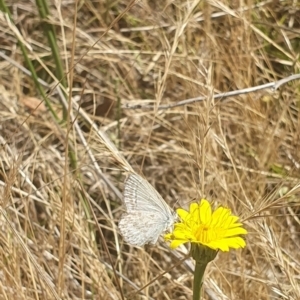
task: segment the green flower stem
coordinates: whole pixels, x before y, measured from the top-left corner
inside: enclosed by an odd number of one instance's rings
[[[201,298],[201,293],[204,273],[208,263],[215,259],[216,256],[218,252],[217,250],[214,250],[206,246],[199,244],[192,243],[191,246],[191,255],[194,259],[196,263],[195,268],[194,274],[193,293],[193,300],[200,300]]]
[[[201,293],[203,282],[203,278],[205,271],[206,267],[208,263],[206,263],[202,261],[196,261],[195,269],[194,273],[193,292],[193,300],[200,300],[201,298]]]

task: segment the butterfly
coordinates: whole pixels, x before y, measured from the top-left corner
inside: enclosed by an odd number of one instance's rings
[[[119,229],[126,242],[135,246],[142,246],[148,243],[155,244],[162,233],[172,227],[178,216],[171,209],[151,184],[140,176],[136,174],[130,174],[126,180],[124,186],[123,198],[127,212],[123,214],[119,223]]]

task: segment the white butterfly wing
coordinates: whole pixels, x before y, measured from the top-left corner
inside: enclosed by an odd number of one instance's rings
[[[160,195],[150,183],[146,180],[136,174],[130,174],[125,182],[124,195],[124,200],[127,212],[134,211],[148,211],[150,205],[151,210],[156,211],[163,211],[169,215],[173,215],[169,207]]]
[[[157,241],[161,233],[165,230],[164,221],[165,220],[157,218],[157,214],[150,213],[138,211],[128,213],[124,214],[121,219],[119,223],[119,228],[122,235],[126,242],[132,245],[138,246],[142,246],[148,243],[155,244]]]
[[[137,174],[130,174],[125,182],[124,193],[124,202],[126,207],[127,213],[123,215],[119,223],[119,228],[125,240],[132,245],[141,246],[147,243],[155,244],[161,233],[169,228],[174,223],[176,216],[160,195],[151,184]]]

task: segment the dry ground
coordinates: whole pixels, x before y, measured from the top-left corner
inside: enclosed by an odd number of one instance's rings
[[[255,86],[278,80],[299,72],[300,28],[300,7],[298,1],[223,1],[141,0],[128,9],[128,1],[79,0],[76,13],[74,1],[49,1],[51,20],[56,29],[58,43],[69,85],[72,89],[72,110],[67,123],[56,121],[44,104],[37,106],[41,98],[32,80],[19,66],[28,67],[17,43],[17,37],[24,42],[40,78],[48,83],[47,91],[53,108],[61,120],[62,105],[55,75],[56,68],[34,1],[20,1],[6,0],[17,28],[1,13],[0,20],[1,59],[0,64],[0,115],[1,161],[0,172],[1,198],[0,299],[55,299],[55,293],[65,299],[192,299],[192,274],[189,262],[179,264],[179,259],[162,240],[157,246],[134,248],[124,242],[117,229],[118,221],[123,211],[121,196],[126,171],[132,168],[152,183],[172,207],[187,207],[192,200],[203,197],[228,207],[243,220],[249,232],[245,250],[222,253],[210,264],[205,277],[203,299],[300,299],[300,221],[299,217],[300,147],[299,80],[283,85],[276,93],[265,90],[215,101],[212,94]],[[204,95],[204,101],[159,111],[157,106]],[[152,108],[127,109],[125,105],[150,104]],[[73,155],[72,164],[67,152]],[[116,281],[112,267],[118,275]]]

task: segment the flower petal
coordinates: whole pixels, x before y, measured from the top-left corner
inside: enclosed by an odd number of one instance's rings
[[[177,213],[181,220],[185,221],[186,219],[187,218],[188,218],[190,214],[185,210],[180,208],[176,210]]]
[[[224,237],[232,237],[243,234],[247,234],[248,233],[247,230],[241,227],[236,227],[238,228],[233,228],[226,230],[226,233],[224,233]]]
[[[200,205],[200,220],[202,224],[209,224],[211,222],[212,212],[210,203],[207,200],[203,199],[202,198]]]
[[[175,240],[171,242],[170,246],[173,250],[174,249],[181,245],[182,244],[183,244],[188,241]]]

